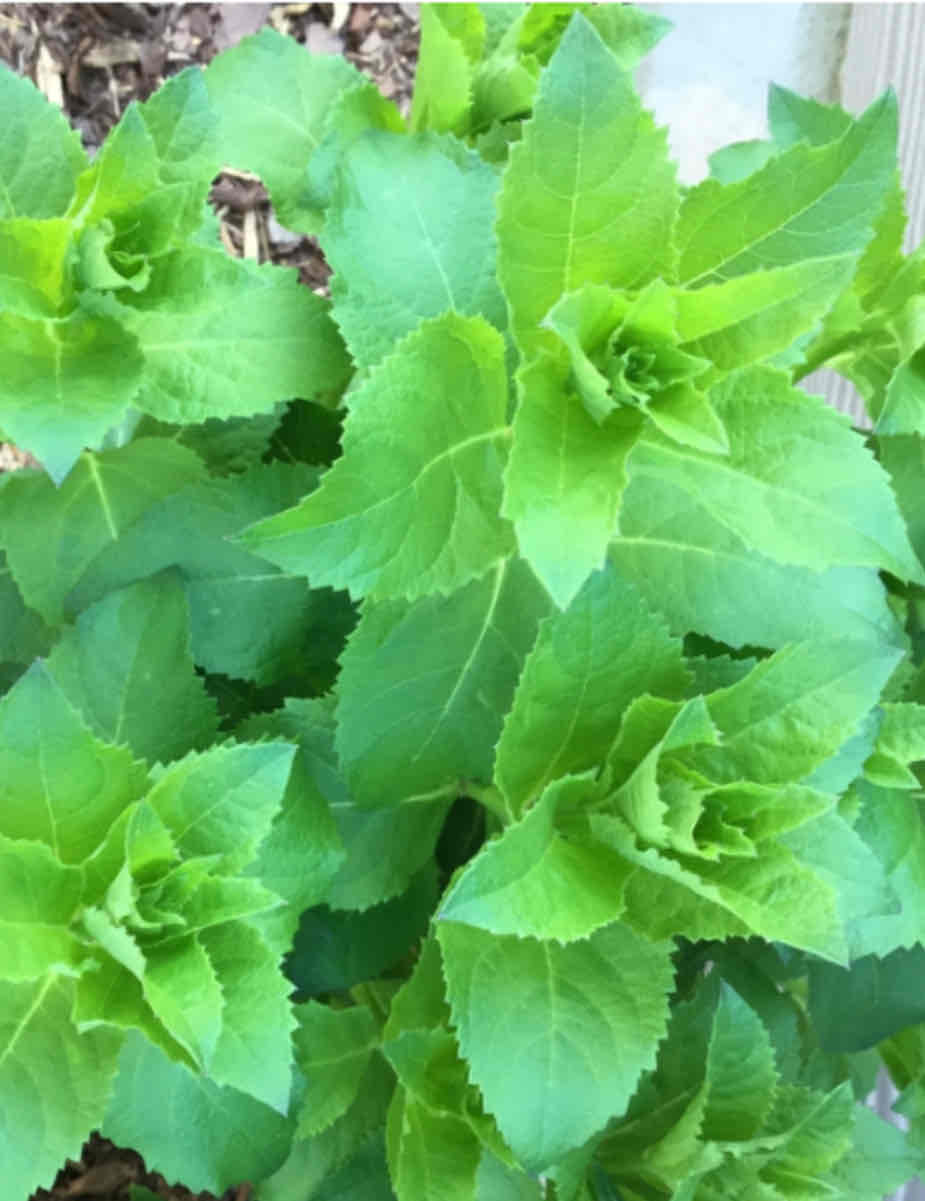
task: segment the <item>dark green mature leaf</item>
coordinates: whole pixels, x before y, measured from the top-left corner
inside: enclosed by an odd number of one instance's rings
[[[297,1131],[298,1137],[310,1137],[324,1130],[345,1113],[356,1097],[372,1054],[379,1042],[379,1031],[371,1010],[361,1005],[338,1009],[313,1002],[295,1007],[299,1025],[295,1035],[296,1060],[306,1079],[306,1091],[301,1101]]]
[[[550,610],[548,600],[525,564],[514,558],[448,597],[427,597],[410,605],[399,602],[368,603],[343,655],[339,688],[337,748],[355,799],[368,806],[390,805],[416,795],[442,793],[453,796],[464,778],[488,783],[492,769],[492,750],[512,698],[523,661],[534,640],[540,618]]]
[[[6,556],[0,551],[0,662],[28,664],[36,657],[48,651],[53,635],[39,615],[27,607],[6,562]]]
[[[359,983],[373,979],[395,965],[426,931],[436,898],[435,874],[432,868],[422,870],[401,895],[360,912],[329,909],[322,905],[303,914],[286,970],[299,992],[308,996],[348,989]]]
[[[190,647],[188,604],[178,574],[164,573],[108,595],[79,615],[75,625],[67,629],[49,657],[48,668],[73,705],[79,710],[96,734],[108,742],[127,744],[135,755],[153,762],[174,760],[192,749],[203,749],[216,735],[218,720],[215,706],[195,673]]]
[[[297,507],[254,526],[241,537],[243,544],[288,572],[309,577],[314,585],[349,589],[353,596],[416,598],[434,592],[449,593],[490,569],[513,551],[513,531],[499,516],[502,472],[510,430],[506,423],[507,391],[501,335],[479,318],[466,319],[452,313],[419,326],[352,394],[343,437],[343,452],[316,490]],[[396,454],[395,428],[408,431]]]
[[[925,1021],[925,1004],[921,984],[925,970],[925,949],[919,944],[907,949],[899,949],[882,959],[872,955],[856,960],[847,969],[823,962],[811,962],[809,976],[809,1013],[822,1048],[832,1054],[864,1050],[892,1036],[902,1029]]]
[[[525,1168],[542,1171],[586,1140],[626,1106],[642,1071],[654,1065],[656,1048],[665,1031],[667,1000],[672,976],[667,943],[651,943],[619,923],[601,929],[585,940],[562,946],[557,943],[497,936],[452,922],[440,922],[438,929],[451,1007],[463,1054],[501,1131]]]
[[[454,140],[431,134],[409,136],[375,130],[357,139],[345,152],[321,241],[326,257],[335,272],[332,283],[333,312],[356,364],[370,367],[424,319],[452,310],[462,315],[481,315],[501,330],[506,326],[505,306],[495,276],[494,202],[499,180],[494,169]]]
[[[332,102],[344,91],[361,85],[362,77],[342,56],[311,56],[295,41],[267,27],[257,35],[243,39],[237,46],[214,59],[204,75],[209,95],[220,116],[222,156],[227,164],[258,173],[266,184],[280,220],[290,228],[314,234],[320,226],[322,215],[303,199],[304,173],[310,157],[322,140]]]
[[[163,1053],[136,1034],[129,1035],[121,1052],[114,1089],[101,1128],[105,1136],[123,1146],[144,1146],[150,1168],[173,1180],[183,1179],[193,1190],[209,1190],[217,1194],[245,1179],[259,1180],[276,1170],[289,1152],[293,1122],[244,1093],[193,1076],[187,1068],[166,1058]]]
[[[554,779],[572,772],[579,772],[600,762],[616,735],[625,706],[642,691],[673,698],[682,694],[688,680],[679,642],[670,636],[661,618],[650,612],[635,589],[610,568],[593,575],[566,611],[549,617],[541,624],[539,637],[525,664],[511,710],[506,719],[496,753],[496,778],[512,808],[520,811]]]
[[[690,190],[683,203],[677,233],[680,256],[680,279],[688,285],[716,282],[762,269],[844,254],[860,254],[869,241],[895,172],[897,108],[894,94],[886,92],[838,141],[812,148],[802,143],[771,159],[761,170],[738,182],[725,185],[711,179]]]
[[[551,336],[536,328],[557,299],[587,282],[606,283],[613,287],[637,288],[660,275],[672,277],[675,265],[672,231],[679,201],[674,166],[668,158],[665,134],[641,108],[630,75],[583,16],[575,14],[539,83],[532,120],[525,128],[523,140],[512,148],[499,203],[499,275],[511,310],[514,335],[524,355],[548,343]]]
[[[88,163],[78,133],[70,128],[61,111],[49,102],[28,79],[19,77],[5,65],[0,65],[0,110],[4,115],[4,136],[0,156],[0,218],[23,216],[45,218],[63,216],[70,203],[77,177]]]

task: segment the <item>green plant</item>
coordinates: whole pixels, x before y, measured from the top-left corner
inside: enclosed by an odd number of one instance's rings
[[[925,834],[918,762],[925,759],[923,445],[922,254],[903,255],[894,98],[887,94],[859,118],[772,89],[769,142],[731,146],[714,156],[712,179],[684,190],[630,74],[664,24],[625,6],[424,5],[421,60],[410,124],[341,58],[317,58],[267,30],[129,110],[91,165],[60,118],[26,82],[0,74],[7,133],[0,146],[0,426],[45,465],[0,483],[0,926],[0,1127],[6,1192],[16,1200],[47,1180],[94,1126],[197,1190],[252,1179],[260,1201],[528,1201],[808,1201],[824,1196],[873,1201],[923,1167],[925,1114]],[[298,287],[290,273],[226,258],[204,198],[220,163],[258,172],[287,225],[318,236],[333,273],[330,303]],[[869,437],[793,383],[825,361],[859,383],[875,425]],[[883,1061],[902,1090],[909,1135],[885,1124],[860,1103]]]

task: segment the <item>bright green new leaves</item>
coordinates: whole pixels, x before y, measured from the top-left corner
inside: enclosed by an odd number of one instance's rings
[[[29,218],[0,219],[0,309],[7,309],[32,318],[54,318],[70,296],[72,285],[65,268],[67,251],[71,236],[71,224],[64,219],[37,220]]]
[[[0,702],[0,832],[10,838],[38,840],[49,846],[63,863],[77,863],[91,853],[103,839],[112,821],[147,788],[147,775],[144,765],[134,760],[128,749],[107,745],[94,738],[44,666],[37,662]]]
[[[317,489],[296,508],[261,523],[243,534],[243,543],[292,574],[308,576],[313,585],[349,589],[353,596],[416,598],[434,592],[449,593],[484,573],[513,551],[513,531],[499,516],[502,474],[510,431],[506,423],[507,392],[502,337],[481,319],[449,315],[419,326],[352,394],[343,439],[343,452]],[[406,431],[396,444],[395,429]]]
[[[918,789],[920,785],[917,777],[908,765],[925,760],[925,706],[913,703],[887,703],[882,706],[882,719],[873,753],[864,765],[865,778],[882,788]]]
[[[80,869],[62,864],[44,843],[10,839],[0,835],[0,936],[3,940],[4,955],[0,970],[0,979],[12,981],[38,980],[50,972],[76,976],[87,957],[86,949],[69,929],[79,907],[83,890],[83,881]]]
[[[194,1076],[183,1065],[169,1061],[158,1049],[133,1033],[127,1038],[118,1061],[118,1073],[104,1121],[96,1120],[106,1136],[125,1146],[144,1145],[150,1166],[172,1180],[183,1179],[191,1188],[219,1193],[244,1179],[259,1179],[275,1171],[289,1151],[293,1122],[248,1095]]]
[[[79,1034],[69,1020],[72,990],[67,981],[50,974],[39,980],[19,983],[0,982],[0,1136],[4,1150],[5,1185],[14,1196],[26,1196],[51,1182],[66,1157],[76,1158],[89,1131],[100,1126],[111,1091],[121,1039],[112,1031],[98,1029]]]
[[[149,286],[141,293],[121,296],[121,304],[107,304],[105,308],[135,340],[144,358],[145,370],[135,405],[163,421],[187,423],[263,412],[294,396],[326,401],[336,398],[349,378],[349,366],[342,342],[330,318],[328,303],[298,284],[296,273],[227,257],[223,252],[191,247],[162,257],[154,266]]]
[[[362,77],[342,56],[312,56],[293,39],[267,28],[216,58],[204,74],[210,97],[221,118],[221,145],[225,163],[258,173],[267,186],[280,220],[289,228],[316,233],[322,217],[303,197],[305,167],[326,131],[330,106],[346,90],[361,86]]]
[[[179,575],[166,573],[113,593],[83,612],[61,638],[48,660],[48,668],[75,708],[79,710],[97,735],[109,742],[128,744],[134,754],[151,762],[171,760],[209,743],[217,731],[218,721],[214,703],[207,695],[195,672],[189,646],[189,611]]]
[[[585,1141],[625,1107],[642,1071],[654,1065],[656,1046],[664,1033],[667,1013],[666,995],[672,979],[667,943],[651,943],[619,923],[600,929],[587,939],[567,945],[494,935],[452,922],[441,922],[438,929],[451,1008],[462,1052],[500,1130],[523,1165],[533,1171],[542,1170]]]
[[[550,341],[537,327],[559,297],[589,282],[634,289],[661,275],[672,276],[674,269],[672,229],[679,201],[674,166],[668,159],[665,135],[641,109],[631,78],[583,16],[575,15],[540,81],[532,121],[525,126],[523,140],[512,149],[498,207],[499,274],[511,311],[514,336],[525,355]]]
[[[0,108],[4,115],[4,136],[0,156],[0,218],[18,217],[51,218],[64,215],[72,196],[77,177],[88,163],[76,131],[71,130],[59,109],[49,103],[29,80],[19,77],[4,65],[0,69]]]
[[[543,621],[536,644],[528,656],[497,748],[495,776],[510,805],[519,812],[554,779],[598,765],[616,736],[624,708],[642,691],[670,697],[682,695],[688,677],[682,662],[680,643],[670,636],[661,618],[651,613],[634,588],[610,568],[593,575],[566,611]]]
[[[362,804],[379,807],[416,795],[456,789],[461,778],[489,782],[492,769],[492,749],[511,701],[523,661],[535,638],[538,621],[549,612],[549,601],[526,566],[513,558],[448,597],[427,597],[411,605],[393,601],[367,606],[343,656],[339,688],[337,748],[355,798]]]
[[[99,455],[85,453],[59,490],[48,479],[34,472],[20,472],[5,479],[0,499],[0,534],[11,570],[27,604],[55,625],[75,612],[67,603],[68,595],[93,566],[98,557],[156,503],[202,474],[201,461],[191,452],[166,440],[145,439]],[[39,543],[31,532],[31,522],[39,522],[44,536]]]
[[[85,445],[98,446],[106,431],[123,417],[139,386],[143,364],[135,338],[115,321],[78,312],[63,320],[34,320],[9,312],[0,312],[0,343],[3,347],[4,369],[0,383],[0,409],[4,429],[19,445],[33,453],[58,484],[66,477]]]
[[[534,361],[518,372],[518,405],[513,424],[513,442],[504,481],[503,515],[514,523],[519,549],[559,607],[567,608],[591,572],[603,566],[607,548],[615,528],[621,495],[626,485],[626,460],[641,433],[643,418],[631,408],[621,408],[601,428],[589,414],[578,393],[569,389],[570,363],[563,348],[554,360],[550,355]]]
[[[154,772],[156,782],[148,796],[148,802],[173,835],[178,850],[184,857],[219,856],[216,867],[227,874],[237,872],[253,858],[261,841],[266,837],[286,786],[294,748],[287,743],[217,746],[203,753],[192,752],[176,763]]]
[[[553,826],[560,791],[554,783],[518,824],[509,828],[499,840],[487,844],[450,887],[438,910],[441,919],[463,923],[500,935],[512,935],[565,942],[584,938],[622,913],[622,888],[632,868],[623,859],[601,846],[583,845],[579,840],[563,837]]]
[[[922,570],[911,548],[885,475],[850,428],[848,420],[817,400],[793,389],[781,373],[758,367],[736,372],[710,389],[709,397],[729,436],[729,456],[711,456],[649,434],[637,444],[626,465],[631,479],[642,475],[679,490],[754,550],[779,562],[812,567],[863,566],[885,569],[904,579],[922,580]]]
[[[505,304],[495,277],[496,244],[493,229],[498,176],[494,169],[453,140],[430,134],[408,136],[375,130],[357,139],[345,150],[321,242],[327,259],[335,273],[331,283],[334,315],[357,366],[373,365],[422,320],[452,310],[462,315],[481,315],[501,330],[506,326]]]
[[[715,282],[767,268],[861,252],[869,241],[896,169],[896,98],[888,92],[835,142],[814,148],[802,143],[771,159],[761,170],[738,182],[725,185],[710,179],[692,189],[683,202],[677,233],[681,281],[689,285]]]

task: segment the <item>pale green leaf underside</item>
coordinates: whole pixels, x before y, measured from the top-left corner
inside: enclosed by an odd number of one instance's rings
[[[511,309],[515,339],[525,354],[550,343],[552,336],[536,327],[560,296],[590,282],[637,289],[658,275],[673,276],[674,255],[671,234],[679,200],[674,165],[668,158],[665,134],[641,108],[630,73],[624,69],[585,18],[575,14],[540,81],[531,121],[525,125],[523,140],[512,148],[499,203],[499,276]]]
[[[433,592],[450,592],[489,569],[513,550],[513,531],[498,515],[507,439],[504,349],[501,336],[482,320],[450,314],[422,325],[379,366],[360,390],[351,394],[341,454],[318,488],[296,508],[268,519],[243,534],[244,544],[288,572],[307,576],[313,585],[349,589],[354,596],[415,598]],[[397,443],[395,429],[406,431]]]

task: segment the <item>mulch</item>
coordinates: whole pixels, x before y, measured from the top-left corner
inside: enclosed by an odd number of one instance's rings
[[[0,4],[0,59],[19,73],[28,75],[51,101],[59,105],[81,135],[85,147],[92,155],[132,100],[145,100],[168,77],[193,64],[205,65],[217,53],[267,24],[296,39],[314,53],[342,53],[408,112],[418,48],[417,4],[134,4]],[[265,189],[255,176],[227,170],[214,181],[210,199],[221,221],[222,239],[229,253],[298,268],[301,282],[322,294],[326,291],[329,271],[315,240],[286,230],[276,220]],[[128,1201],[133,1185],[167,1201],[217,1201],[211,1193],[195,1194],[147,1169],[140,1155],[93,1134],[78,1161],[67,1161],[49,1189],[39,1189],[30,1201]],[[0,444],[0,473],[30,464],[31,458],[8,444]],[[252,1187],[246,1182],[227,1190],[220,1201],[252,1201]]]

